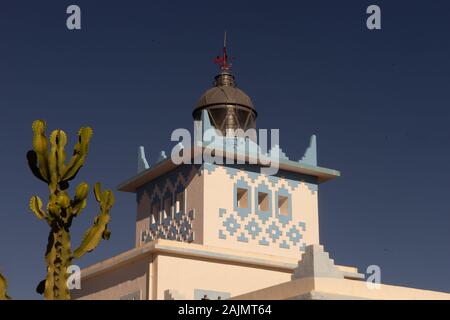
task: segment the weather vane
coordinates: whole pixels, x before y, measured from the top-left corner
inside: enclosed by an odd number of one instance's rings
[[[227,51],[227,34],[225,30],[224,35],[223,52],[222,57],[218,56],[214,59],[214,63],[219,65],[221,70],[225,72],[225,71],[229,71],[232,65],[233,64],[229,63]]]

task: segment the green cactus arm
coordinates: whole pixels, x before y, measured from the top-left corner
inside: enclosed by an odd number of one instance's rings
[[[0,272],[0,300],[8,300],[12,298],[8,296],[7,291],[8,284],[6,279]]]
[[[50,136],[50,153],[48,157],[48,166],[50,182],[49,185],[51,193],[55,191],[58,185],[61,180],[61,176],[64,174],[65,168],[64,164],[66,155],[64,149],[67,139],[66,135],[64,131],[58,129],[53,131]]]
[[[111,190],[107,190],[101,193],[100,188],[100,184],[96,184],[95,190],[96,196],[99,195],[99,200],[101,212],[95,219],[92,227],[87,230],[84,236],[80,246],[74,251],[74,258],[79,258],[88,252],[90,252],[95,249],[101,240],[102,239],[108,240],[110,236],[111,232],[107,228],[108,224],[110,220],[110,210],[114,203],[114,198],[113,194]]]
[[[67,142],[67,137],[64,131],[58,129],[53,131],[50,136],[50,141],[51,147],[49,159],[49,167],[50,173],[56,177],[60,178],[64,174],[65,168],[65,162],[66,154],[64,149]]]
[[[87,230],[84,236],[80,246],[75,250],[73,254],[74,258],[78,259],[88,252],[93,251],[97,247],[100,242],[102,238],[106,240],[109,239],[110,231],[106,229],[110,218],[109,214],[105,214],[101,213],[95,218],[93,226]]]
[[[101,189],[101,185],[100,183],[96,183],[94,187],[94,194],[97,202],[101,203],[102,194]]]
[[[38,164],[38,160],[37,153],[33,150],[29,150],[26,155],[27,159],[28,165],[34,176],[38,178],[40,180],[47,183],[48,182],[42,175],[39,169]]]
[[[33,148],[37,156],[37,163],[41,176],[47,181],[49,181],[48,164],[48,144],[47,139],[45,135],[46,125],[45,121],[41,120],[37,120],[32,123],[33,137]]]
[[[43,203],[41,199],[37,196],[32,196],[29,203],[29,206],[31,210],[36,216],[37,218],[41,220],[47,217],[47,216],[46,212],[42,209]]]
[[[87,198],[89,190],[89,185],[83,182],[76,187],[76,189],[74,198],[71,202],[71,214],[74,216],[78,216],[81,212],[86,206],[87,202]]]
[[[79,130],[78,137],[78,142],[75,146],[73,155],[71,159],[66,167],[63,175],[62,176],[62,180],[66,181],[71,180],[75,177],[78,172],[83,165],[88,152],[89,144],[91,138],[93,133],[92,129],[89,127],[84,127]]]
[[[107,190],[103,192],[101,190],[101,184],[97,182],[94,187],[94,190],[96,201],[100,203],[102,211],[107,210],[108,210],[114,205],[115,199],[113,194],[111,190]]]

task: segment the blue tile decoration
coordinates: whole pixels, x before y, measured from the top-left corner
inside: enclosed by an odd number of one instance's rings
[[[295,189],[299,186],[300,182],[300,181],[293,180],[289,179],[286,179],[287,183],[291,189]]]
[[[294,246],[301,241],[302,237],[301,233],[299,231],[296,227],[295,225],[292,225],[290,229],[288,230],[286,234],[291,242],[292,242]]]
[[[299,222],[298,225],[302,230],[302,231],[306,231],[306,224],[303,222]]]
[[[318,192],[318,185],[316,184],[308,183],[304,182],[305,184],[312,193]]]
[[[148,229],[141,233],[142,244],[160,238],[186,242],[194,241],[193,224],[195,220],[195,211],[186,212],[184,207],[175,213],[176,195],[182,192],[193,177],[202,174],[214,174],[219,167],[226,170],[227,177],[234,181],[234,204],[231,210],[219,208],[217,212],[220,223],[217,237],[222,241],[237,241],[243,245],[252,245],[302,251],[305,246],[303,235],[306,230],[306,225],[303,221],[293,220],[292,203],[291,195],[301,184],[305,184],[312,192],[317,190],[317,181],[312,177],[280,171],[276,176],[264,176],[262,179],[258,168],[250,165],[230,166],[222,166],[210,164],[200,165],[183,165],[143,186],[137,191],[137,199],[138,203],[144,197],[148,197],[147,201],[152,205],[154,203],[160,205],[160,214],[151,219]],[[236,192],[237,188],[245,188],[248,193],[248,208],[237,208]],[[278,208],[278,195],[288,196],[288,216],[280,215]],[[268,205],[269,209],[265,212],[259,210],[258,201],[258,192],[268,193]],[[162,217],[161,213],[164,208],[164,199],[171,199],[172,205],[172,210],[169,216]],[[262,181],[259,185],[257,181]]]
[[[173,240],[175,240],[177,235],[178,231],[175,225],[173,225],[169,227],[168,234],[168,239]]]
[[[203,172],[207,171],[206,172],[207,174],[211,174],[215,171],[217,166],[214,164],[209,163],[205,162],[202,165]]]
[[[290,245],[288,244],[286,240],[283,240],[279,245],[280,248],[286,249],[290,249]]]
[[[272,185],[272,187],[276,187],[274,186],[278,183],[279,179],[277,176],[269,176],[267,177],[269,181]]]
[[[158,225],[160,225],[156,222],[152,223],[150,225],[150,230],[151,232],[155,232],[158,231]]]
[[[221,228],[219,231],[219,239],[226,240],[227,238],[223,230]]]
[[[275,222],[274,220],[270,226],[266,229],[266,233],[268,234],[272,241],[272,242],[276,242],[280,237],[282,233],[280,230],[280,229]]]
[[[232,236],[239,230],[240,226],[240,225],[236,219],[235,219],[234,215],[230,215],[223,223],[223,225],[231,236]]]
[[[184,211],[178,211],[180,212],[175,212],[174,215],[174,219],[176,222],[180,222],[182,218],[184,215]]]
[[[242,232],[237,239],[237,240],[241,242],[246,242],[246,244],[249,240],[245,235],[243,232]]]
[[[263,237],[259,242],[258,241],[259,245],[265,246],[269,246],[270,243],[267,241],[265,237]]]
[[[149,213],[150,219],[150,223],[147,230],[142,231],[141,236],[141,242],[144,243],[158,239],[167,239],[185,242],[192,242],[194,238],[193,224],[195,217],[194,211],[185,212],[184,206],[177,212],[175,212],[175,201],[177,193],[184,192],[186,186],[193,177],[198,174],[201,169],[199,165],[182,165],[167,174],[157,178],[139,189],[137,193],[137,202],[142,201],[143,196],[148,195],[150,206]],[[170,200],[170,212],[166,215],[163,214],[165,200]],[[159,211],[156,215],[152,217],[152,209],[154,204],[159,205]]]
[[[255,245],[265,247],[279,248],[285,250],[296,250],[301,252],[305,246],[303,234],[306,229],[306,224],[302,221],[294,220],[292,209],[292,192],[297,189],[302,182],[308,185],[301,176],[302,180],[291,180],[289,173],[283,172],[283,175],[277,176],[266,176],[263,180],[254,172],[243,171],[238,168],[224,167],[227,172],[228,177],[232,178],[234,183],[233,196],[233,209],[218,208],[217,215],[218,214],[220,225],[218,232],[218,239],[226,241],[236,241],[243,244]],[[245,208],[239,208],[237,204],[237,188],[247,189],[249,205]],[[278,207],[278,195],[287,197],[287,215],[280,214]],[[266,193],[268,198],[267,211],[261,211],[258,202],[258,193]],[[315,186],[313,180],[308,180],[311,186]],[[255,182],[262,180],[260,183]]]
[[[227,166],[223,166],[223,167],[226,171],[226,172],[228,175],[230,179],[232,179],[237,175],[239,171],[238,169]]]
[[[253,238],[251,239],[256,239],[257,236],[261,233],[262,229],[253,217],[252,220],[247,224],[245,228],[250,236]]]
[[[252,182],[254,183],[258,178],[260,175],[260,173],[254,172],[247,172],[247,175],[251,181]]]

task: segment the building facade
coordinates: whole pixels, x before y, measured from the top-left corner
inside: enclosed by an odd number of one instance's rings
[[[318,199],[319,185],[340,176],[338,171],[317,166],[316,136],[312,136],[302,159],[290,159],[277,144],[265,153],[257,144],[256,125],[257,112],[250,98],[238,88],[224,56],[221,73],[215,78],[214,86],[203,94],[193,111],[194,127],[201,137],[190,144],[179,144],[179,154],[192,161],[177,164],[163,152],[156,163],[149,165],[143,147],[139,147],[137,175],[119,185],[119,191],[136,193],[137,206],[135,248],[82,270],[81,289],[72,291],[73,298],[78,299],[299,299],[403,299],[450,298],[449,294],[383,285],[371,289],[356,268],[336,265],[320,245]],[[278,169],[275,174],[265,174],[261,168],[267,167],[260,156],[277,164]],[[220,163],[203,159],[204,153],[225,159]],[[250,133],[243,136],[229,135],[230,130],[240,130]]]

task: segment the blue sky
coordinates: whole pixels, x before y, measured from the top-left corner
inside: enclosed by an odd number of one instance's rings
[[[47,188],[33,177],[26,165],[25,154],[31,147],[31,122],[39,118],[46,119],[50,128],[64,128],[72,142],[79,127],[89,125],[95,129],[89,157],[76,181],[103,182],[105,187],[113,188],[135,173],[138,145],[145,146],[150,163],[156,159],[160,150],[171,150],[170,134],[174,128],[192,128],[191,110],[199,96],[210,86],[217,70],[211,59],[220,53],[224,29],[228,31],[230,55],[235,56],[234,71],[238,85],[250,95],[258,111],[258,127],[263,128],[280,128],[280,139],[283,150],[295,159],[302,156],[312,133],[318,136],[319,165],[340,170],[343,177],[320,186],[319,199],[321,242],[338,264],[358,266],[363,273],[368,265],[378,264],[382,271],[382,282],[450,292],[450,244],[449,173],[446,169],[450,160],[449,140],[450,60],[448,1],[246,1],[211,2],[207,1],[3,1],[0,7],[0,134],[1,138],[0,269],[9,279],[11,295],[16,298],[41,298],[33,290],[45,274],[44,254],[49,227],[28,211],[28,200],[34,193],[46,198]],[[117,203],[112,212],[112,237],[78,262],[84,266],[127,250],[134,245],[135,196],[116,192]],[[91,204],[73,224],[73,244],[77,244],[96,213],[96,202],[91,198]],[[69,4],[78,4],[82,11],[82,30],[70,31],[65,27],[66,9]],[[382,9],[382,31],[369,31],[366,27],[366,7],[377,3]]]

